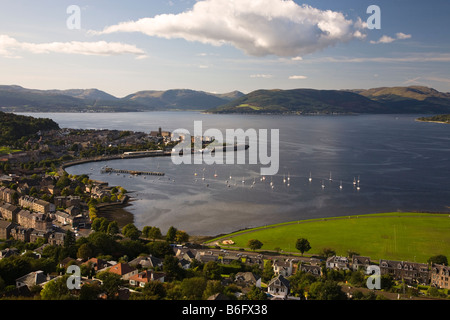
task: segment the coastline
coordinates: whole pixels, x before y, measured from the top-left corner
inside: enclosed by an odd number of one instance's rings
[[[450,124],[450,122],[439,121],[425,120],[416,119],[415,121],[420,122],[436,123],[443,124]]]
[[[98,217],[103,217],[110,221],[115,221],[118,223],[119,229],[130,223],[134,223],[134,215],[125,208],[131,206],[131,204],[127,202],[123,203],[111,204],[102,206],[102,205],[97,206],[98,210]]]

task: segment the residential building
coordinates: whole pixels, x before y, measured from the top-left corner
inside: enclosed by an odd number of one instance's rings
[[[257,275],[252,272],[238,272],[235,276],[234,282],[239,286],[242,287],[250,287],[255,286],[259,288],[261,288],[261,277]]]
[[[30,236],[33,229],[32,228],[28,228],[21,226],[16,226],[10,230],[10,236],[15,240],[19,240],[25,242],[30,242]]]
[[[0,187],[0,200],[4,201],[8,203],[13,203],[13,195],[18,192],[15,192],[17,191],[4,187]]]
[[[160,259],[151,255],[147,255],[149,256],[140,256],[129,262],[129,265],[133,267],[138,267],[138,266],[142,268],[149,269],[161,268],[163,265],[163,261]]]
[[[163,283],[165,278],[166,274],[161,272],[155,272],[147,270],[129,277],[129,281],[130,285],[137,287],[143,287],[148,283],[152,281],[158,281]]]
[[[46,201],[39,199],[26,195],[19,198],[19,205],[30,210],[42,213],[49,213],[50,211],[50,203]]]
[[[284,261],[275,260],[273,264],[273,270],[276,275],[281,275],[285,277],[288,277],[292,275],[293,273],[293,261],[292,259],[288,259]]]
[[[430,273],[431,275],[431,285],[436,287],[439,288],[450,289],[450,266],[446,266],[437,264],[432,264]]]
[[[354,255],[352,258],[352,267],[353,271],[356,271],[363,268],[364,272],[371,263],[370,257],[360,256]]]
[[[128,280],[133,276],[138,274],[138,270],[135,268],[126,263],[118,263],[110,267],[108,271],[111,273],[114,273],[120,275],[123,280]]]
[[[50,232],[46,231],[33,230],[30,234],[30,242],[34,242],[38,240],[39,239],[44,239],[46,242],[50,234]]]
[[[90,259],[83,263],[83,265],[85,265],[89,266],[96,271],[98,271],[110,266],[111,266],[108,262],[102,259],[94,258],[90,258]]]
[[[13,229],[14,225],[15,224],[9,221],[0,220],[0,239],[4,240],[8,240],[9,239],[11,235],[11,230]]]
[[[206,252],[197,252],[195,259],[203,263],[206,263],[210,261],[218,262],[218,256],[213,254],[209,254]]]
[[[17,214],[17,223],[24,227],[28,228],[32,228],[41,231],[50,231],[52,228],[52,221],[48,215],[44,214],[33,213],[27,210],[20,210]]]
[[[279,275],[271,280],[268,286],[268,293],[276,298],[287,299],[288,296],[290,292],[290,282],[283,275],[279,274]]]
[[[319,277],[322,273],[322,269],[319,265],[301,264],[300,263],[299,270],[300,271],[306,273],[312,274],[314,276]]]
[[[326,262],[326,267],[329,269],[345,270],[349,270],[349,260],[347,257],[339,256],[331,256],[333,257],[329,257]]]
[[[38,271],[31,272],[17,279],[16,280],[16,288],[20,288],[21,287],[26,286],[29,288],[36,285],[41,285],[51,280],[50,276],[45,274],[43,271],[40,270]]]
[[[13,205],[8,203],[4,203],[3,205],[0,205],[0,213],[1,215],[5,220],[9,220],[13,222],[17,222],[16,217],[17,213],[21,210],[19,208]]]
[[[379,264],[381,275],[389,274],[396,280],[405,280],[406,283],[417,283],[427,285],[430,283],[430,272],[427,264],[411,262],[386,260],[381,259]]]
[[[63,246],[64,245],[65,233],[61,232],[53,232],[55,233],[51,233],[48,238],[48,244],[53,245],[59,246]]]

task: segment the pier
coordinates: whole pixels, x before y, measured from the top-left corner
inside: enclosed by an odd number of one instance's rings
[[[136,175],[145,175],[160,176],[164,176],[165,174],[166,173],[160,172],[156,172],[140,171],[130,170],[120,169],[116,169],[108,167],[104,167],[106,168],[102,168],[101,173],[118,173]]]

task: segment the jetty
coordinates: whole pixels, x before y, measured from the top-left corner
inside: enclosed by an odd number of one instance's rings
[[[105,174],[114,173],[124,174],[139,175],[144,175],[159,176],[163,176],[166,174],[162,172],[160,172],[142,171],[130,170],[120,169],[116,169],[109,167],[105,167],[101,169],[101,173],[107,173]]]

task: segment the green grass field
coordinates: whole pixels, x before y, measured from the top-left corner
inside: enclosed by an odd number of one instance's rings
[[[278,247],[287,252],[298,252],[295,247],[296,238],[307,238],[313,248],[306,254],[318,254],[325,248],[331,248],[339,255],[347,255],[348,249],[365,256],[369,256],[372,260],[385,259],[425,262],[433,255],[443,254],[450,258],[450,216],[446,214],[408,213],[388,213],[384,214],[364,215],[299,221],[247,230],[231,234],[220,238],[220,240],[231,239],[236,243],[228,248],[246,247],[249,239],[258,239],[264,244],[261,250],[273,250]]]

